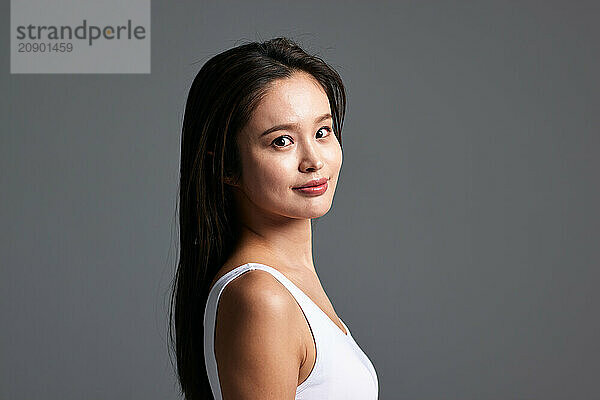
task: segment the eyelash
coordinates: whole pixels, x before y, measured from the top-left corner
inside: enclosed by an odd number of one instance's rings
[[[276,146],[274,143],[278,140],[282,138],[287,138],[285,137],[292,139],[288,136],[290,135],[285,135],[278,137],[271,142],[271,146],[275,147],[276,148],[283,148],[288,146]],[[329,133],[328,135],[323,137],[323,138],[327,137],[331,134],[332,130],[331,128],[327,126],[324,126],[320,128],[319,129],[317,132],[323,129],[324,129]]]

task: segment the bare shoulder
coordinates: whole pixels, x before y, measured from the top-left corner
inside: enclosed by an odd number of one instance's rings
[[[298,306],[290,292],[273,275],[261,270],[250,270],[237,277],[226,286],[220,296],[215,332],[215,353],[223,398],[250,399],[294,399],[299,371],[304,355],[301,332],[298,328]]]
[[[270,304],[275,307],[280,308],[280,311],[293,308],[295,300],[287,288],[272,275],[268,272],[261,270],[248,270],[227,284],[221,295],[221,300],[225,297],[231,299],[242,301],[244,306],[255,308],[255,306],[264,306]]]

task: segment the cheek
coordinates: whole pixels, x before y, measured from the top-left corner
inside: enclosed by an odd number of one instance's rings
[[[247,167],[246,171],[248,171],[247,175],[244,177],[245,185],[249,193],[256,199],[267,198],[278,199],[283,195],[287,194],[289,187],[293,185],[289,178],[291,175],[289,169],[291,165],[287,165],[276,158],[260,158],[251,161]]]
[[[343,154],[341,148],[337,142],[334,147],[333,145],[331,152],[329,152],[328,162],[331,167],[331,171],[332,175],[337,176],[340,170],[343,160]]]

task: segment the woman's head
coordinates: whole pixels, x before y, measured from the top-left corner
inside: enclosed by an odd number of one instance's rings
[[[202,317],[212,279],[235,245],[239,227],[238,205],[241,211],[266,213],[281,218],[314,218],[325,214],[330,208],[342,161],[341,136],[346,104],[345,90],[339,74],[319,57],[308,54],[288,38],[277,38],[260,43],[254,42],[241,45],[214,56],[204,64],[193,81],[187,98],[182,131],[179,200],[179,259],[171,302],[174,309],[176,341],[170,324],[171,341],[176,343],[177,369],[182,391],[186,399],[211,398],[204,365]],[[327,178],[329,187],[321,196],[311,196],[292,189],[316,178]],[[266,130],[280,124],[296,125],[260,136]]]
[[[340,144],[333,130],[331,109],[327,95],[318,81],[311,75],[302,71],[294,71],[290,77],[277,79],[269,84],[264,96],[254,109],[249,121],[236,136],[237,149],[239,155],[240,175],[226,182],[234,193],[236,204],[242,213],[277,221],[291,219],[308,219],[323,216],[331,206],[342,161],[342,152]],[[295,189],[314,179],[327,179],[327,186],[325,192],[309,193]]]

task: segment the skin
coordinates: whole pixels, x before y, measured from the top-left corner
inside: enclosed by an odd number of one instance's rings
[[[289,78],[275,81],[255,111],[250,121],[237,137],[243,171],[239,181],[226,181],[234,190],[242,232],[235,251],[214,278],[213,283],[232,269],[248,262],[266,264],[280,271],[315,302],[342,332],[346,333],[322,287],[313,264],[311,219],[323,216],[331,207],[342,163],[342,149],[333,131],[332,117],[317,122],[316,118],[331,112],[328,99],[320,84],[309,74],[298,72]],[[300,307],[289,291],[267,271],[255,270],[246,273],[229,283],[222,292],[218,308],[215,338],[215,351],[223,399],[294,399],[297,386],[308,377],[314,366],[316,350],[311,330]],[[307,196],[292,189],[312,179],[328,178],[328,190],[320,196]],[[298,125],[261,136],[263,132],[274,126],[289,123]]]

